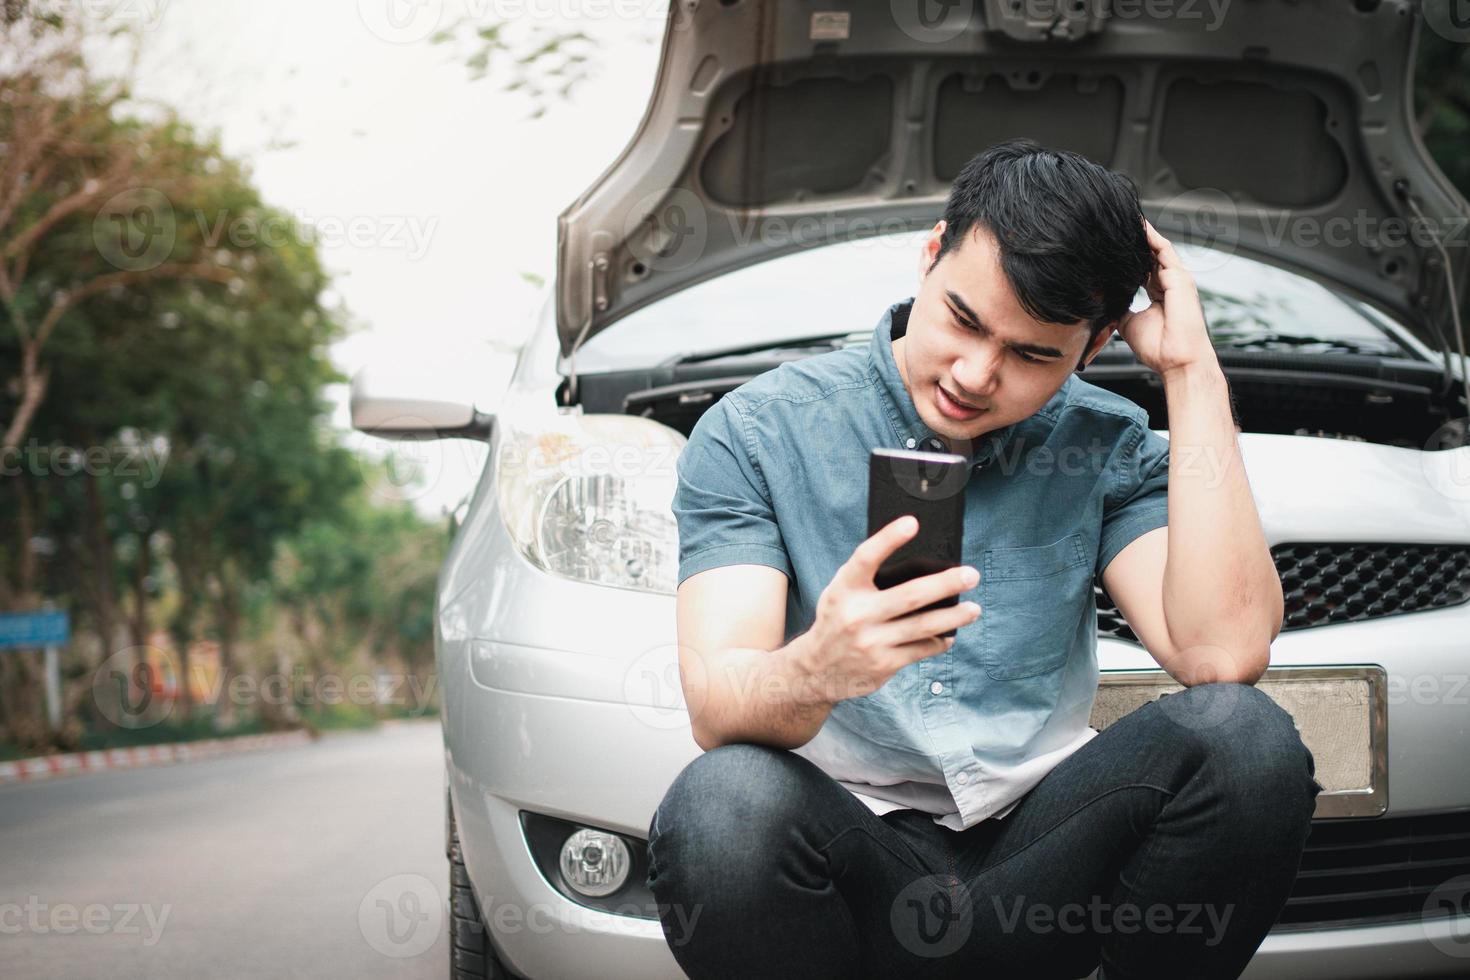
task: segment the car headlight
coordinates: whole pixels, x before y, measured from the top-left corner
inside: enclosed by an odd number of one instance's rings
[[[646,418],[622,415],[537,415],[537,425],[520,431],[509,425],[502,431],[496,466],[501,513],[511,537],[527,559],[545,571],[579,581],[649,592],[675,594],[677,579],[677,527],[670,507],[677,481],[675,461],[686,440],[679,432]]]

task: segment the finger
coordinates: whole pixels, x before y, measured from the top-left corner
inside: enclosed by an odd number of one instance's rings
[[[1145,217],[1144,226],[1147,239],[1149,244],[1156,252],[1170,243]]]
[[[1144,309],[1129,315],[1126,320],[1121,321],[1117,329],[1127,343],[1131,346],[1136,334],[1147,334],[1153,330],[1162,328],[1163,318],[1163,308],[1161,304],[1156,303]]]
[[[1152,302],[1158,303],[1162,301],[1164,296],[1164,290],[1159,280],[1160,267],[1156,265],[1149,273],[1144,284],[1146,293]]]
[[[1171,268],[1180,264],[1177,252],[1174,248],[1172,242],[1163,236],[1145,219],[1145,228],[1148,241],[1160,266],[1164,268]]]
[[[902,665],[907,665],[950,649],[954,641],[951,637],[932,636],[927,638],[893,648],[895,654],[902,658]]]
[[[880,643],[888,646],[895,647],[917,642],[929,637],[938,635],[952,629],[959,629],[977,621],[982,614],[978,604],[960,603],[955,606],[926,611],[894,620],[875,631]]]
[[[912,515],[903,515],[886,525],[859,545],[848,560],[839,570],[839,575],[846,579],[849,584],[859,582],[872,586],[874,578],[882,563],[918,531],[918,519]]]
[[[964,592],[978,584],[978,571],[969,566],[959,566],[915,578],[879,591],[878,617],[883,620],[890,620],[926,606],[941,599]]]

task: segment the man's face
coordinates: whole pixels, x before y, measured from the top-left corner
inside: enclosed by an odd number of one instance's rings
[[[946,223],[940,220],[927,239],[919,260],[920,281],[905,335],[893,344],[895,360],[919,415],[930,429],[951,441],[968,441],[1031,416],[1054,395],[1080,362],[1090,361],[1112,333],[1112,325],[1102,330],[1091,347],[1087,345],[1089,329],[1085,320],[1066,326],[1034,320],[1019,304],[1000,265],[998,249],[989,230],[977,225],[930,271]],[[945,392],[967,405],[983,409],[977,415],[946,402]]]

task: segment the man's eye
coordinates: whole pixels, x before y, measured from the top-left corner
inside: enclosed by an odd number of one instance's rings
[[[1017,352],[1021,359],[1029,363],[1040,364],[1047,363],[1045,359],[1036,357],[1032,355],[1022,352]]]

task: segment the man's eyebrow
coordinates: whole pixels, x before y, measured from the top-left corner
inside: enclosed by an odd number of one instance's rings
[[[984,330],[979,317],[958,294],[951,290],[946,290],[946,296],[953,305],[957,316],[974,328]],[[1063,356],[1063,352],[1058,349],[1038,344],[1005,342],[1011,349],[1039,356],[1055,357],[1059,358]]]

